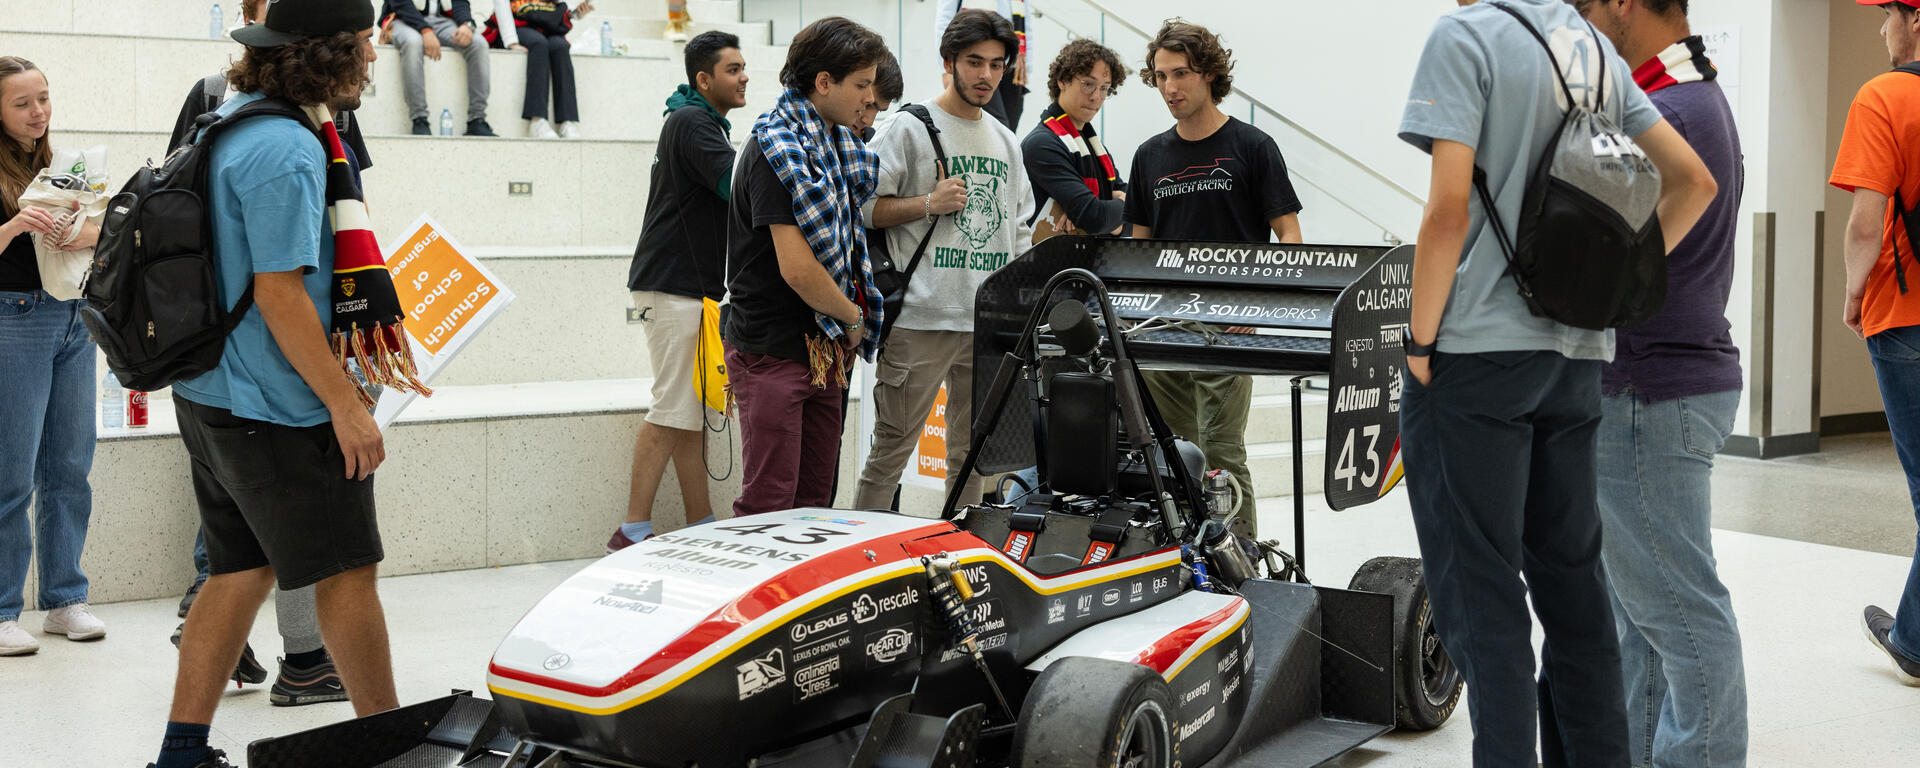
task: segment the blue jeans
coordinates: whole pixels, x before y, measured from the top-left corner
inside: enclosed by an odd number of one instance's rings
[[[0,621],[17,620],[24,608],[24,585],[30,558],[37,550],[38,578],[37,608],[48,610],[87,601],[89,582],[79,566],[91,509],[89,477],[97,436],[95,425],[95,348],[80,318],[81,301],[60,302],[39,291],[29,293],[0,291]],[[31,527],[28,512],[30,502],[36,507]]]
[[[1408,377],[1402,402],[1401,432],[1410,498],[1436,627],[1445,647],[1464,675],[1474,736],[1472,764],[1478,768],[1618,768],[1627,764],[1620,658],[1601,560],[1601,523],[1596,509],[1595,440],[1601,417],[1600,363],[1571,360],[1551,352],[1507,352],[1483,354],[1435,354],[1430,386]],[[1529,601],[1544,630],[1540,678],[1536,684]],[[1536,732],[1542,749],[1536,761]]]
[[[1609,577],[1621,652],[1632,766],[1716,768],[1745,766],[1748,736],[1747,702],[1741,641],[1728,590],[1717,575],[1710,530],[1712,461],[1731,432],[1740,394],[1737,390],[1652,403],[1640,401],[1631,391],[1604,400],[1597,455],[1599,503],[1603,525],[1602,559]]]
[[[1911,501],[1920,520],[1920,325],[1886,330],[1867,339],[1897,453],[1908,480]],[[1917,553],[1896,612],[1896,622],[1890,637],[1893,644],[1907,658],[1920,660],[1920,553]]]

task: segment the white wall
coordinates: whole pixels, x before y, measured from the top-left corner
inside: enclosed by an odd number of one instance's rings
[[[1845,273],[1842,239],[1853,196],[1835,188],[1827,187],[1823,271],[1823,305],[1819,324],[1821,328],[1821,416],[1883,411],[1883,405],[1864,344],[1840,320],[1840,308],[1844,299]],[[1835,158],[1851,102],[1861,85],[1888,69],[1889,59],[1876,34],[1883,15],[1877,9],[1860,7],[1852,0],[1830,0],[1830,64],[1826,105],[1827,135],[1824,158],[1830,163]]]

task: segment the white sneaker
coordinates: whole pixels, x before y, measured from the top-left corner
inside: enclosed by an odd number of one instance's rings
[[[103,622],[92,614],[88,604],[82,603],[51,610],[48,614],[43,625],[43,633],[51,635],[64,634],[69,640],[80,641],[99,639],[105,636],[106,628]]]
[[[546,118],[534,118],[529,121],[528,136],[537,139],[552,139],[560,137]]]
[[[558,134],[561,138],[568,139],[578,139],[582,137],[578,122],[563,122],[558,125]]]
[[[0,622],[0,656],[28,655],[37,652],[40,646],[38,641],[25,630],[20,627],[17,621]]]

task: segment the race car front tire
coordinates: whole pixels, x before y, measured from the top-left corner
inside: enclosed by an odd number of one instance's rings
[[[1016,768],[1113,768],[1126,764],[1140,768],[1172,768],[1177,761],[1178,710],[1170,687],[1158,673],[1136,664],[1088,657],[1069,657],[1053,662],[1037,679],[1025,701],[1014,738],[1012,765]]]

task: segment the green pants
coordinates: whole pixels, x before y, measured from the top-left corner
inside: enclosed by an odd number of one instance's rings
[[[1253,508],[1255,497],[1244,438],[1251,405],[1253,386],[1252,377],[1246,375],[1188,372],[1148,371],[1143,374],[1149,392],[1162,416],[1175,434],[1195,444],[1206,456],[1208,469],[1224,469],[1232,474],[1242,502],[1234,527],[1235,532],[1252,537],[1258,531]]]

